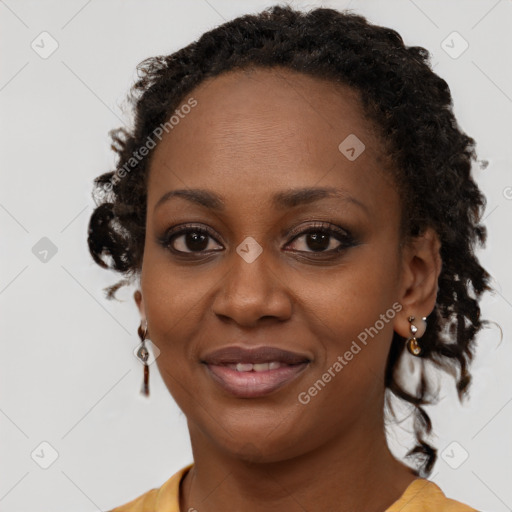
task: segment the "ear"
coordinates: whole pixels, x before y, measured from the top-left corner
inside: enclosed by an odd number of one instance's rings
[[[442,261],[440,255],[440,242],[436,232],[431,228],[427,228],[425,232],[409,241],[402,249],[402,276],[398,299],[402,307],[400,314],[395,317],[394,330],[401,336],[407,339],[410,335],[410,325],[408,318],[413,315],[417,320],[414,324],[418,327],[418,337],[422,336],[422,322],[418,320],[429,315],[435,307],[438,288],[438,280],[442,266]]]

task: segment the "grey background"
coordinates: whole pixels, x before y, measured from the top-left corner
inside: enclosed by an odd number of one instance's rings
[[[0,327],[2,350],[0,377],[0,511],[80,511],[107,510],[158,486],[192,459],[185,420],[165,387],[154,363],[151,367],[149,400],[139,395],[143,368],[134,356],[139,318],[129,288],[118,294],[125,302],[106,301],[101,290],[119,277],[94,265],[88,253],[85,234],[93,203],[90,196],[92,179],[115,164],[107,132],[129,120],[121,107],[135,75],[135,67],[144,57],[171,53],[197,38],[201,33],[239,14],[258,11],[274,3],[265,1],[191,0],[186,2],[146,0],[71,0],[66,2],[0,0],[0,74],[1,150],[0,225],[2,234],[0,284]],[[512,203],[512,74],[510,63],[512,48],[512,2],[508,0],[471,1],[363,1],[291,2],[296,7],[326,6],[353,9],[377,23],[397,29],[409,45],[422,45],[432,52],[435,69],[450,85],[460,126],[478,142],[479,159],[489,162],[485,169],[475,167],[475,176],[488,198],[485,222],[490,232],[487,247],[481,254],[483,264],[491,272],[496,292],[483,301],[483,317],[498,323],[503,330],[503,342],[496,327],[481,332],[473,373],[472,397],[463,407],[458,403],[452,382],[443,379],[442,402],[430,410],[436,436],[432,440],[441,455],[431,477],[449,496],[483,510],[500,512],[512,509],[512,430],[511,341],[512,275],[510,271]],[[412,441],[405,422],[390,429],[389,442],[398,457],[405,452]],[[48,56],[53,44],[59,47]]]

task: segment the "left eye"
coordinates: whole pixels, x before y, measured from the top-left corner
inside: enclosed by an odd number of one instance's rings
[[[313,230],[309,230],[297,236],[294,240],[294,245],[296,240],[304,239],[303,245],[309,248],[311,250],[306,252],[327,252],[334,251],[344,245],[343,242],[345,237],[332,230],[325,229],[321,230],[315,229]],[[300,251],[302,249],[296,249]]]

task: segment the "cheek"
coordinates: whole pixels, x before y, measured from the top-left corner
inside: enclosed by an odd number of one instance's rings
[[[196,363],[193,358],[188,340],[197,338],[201,331],[201,316],[205,307],[204,303],[206,290],[195,281],[185,277],[179,270],[171,269],[168,264],[163,264],[147,257],[141,278],[141,285],[151,342],[158,347],[160,353],[156,361],[160,374],[167,388],[181,409],[187,411],[199,400],[200,395],[191,371]]]
[[[141,285],[151,341],[160,351],[157,364],[166,383],[173,396],[182,392],[180,382],[188,381],[187,390],[193,388],[192,372],[196,370],[197,360],[196,345],[189,341],[202,339],[208,326],[206,318],[211,312],[211,292],[223,277],[214,272],[200,271],[198,267],[179,268],[170,264],[168,258],[157,250],[146,252],[141,278]]]
[[[313,387],[320,378],[329,382],[323,388],[321,383],[312,389],[313,397],[308,392],[308,388],[304,389],[321,414],[322,407],[334,407],[332,415],[345,414],[349,411],[355,414],[359,408],[364,406],[361,397],[379,397],[384,388],[384,373],[393,331],[394,318],[401,307],[397,300],[397,264],[396,255],[361,251],[345,269],[332,274],[328,284],[316,281],[314,287],[310,288],[310,296],[318,296],[316,303],[312,302],[307,322],[319,344],[320,353],[314,374],[308,385]]]
[[[336,338],[336,334],[341,334],[340,339],[346,343],[378,322],[379,329],[388,332],[392,331],[392,322],[384,321],[385,325],[380,324],[381,315],[385,315],[385,320],[393,319],[395,312],[392,308],[397,299],[397,263],[396,256],[379,253],[375,254],[368,250],[359,252],[351,262],[337,272],[331,273],[326,280],[309,280],[309,302],[311,308],[314,312],[319,324],[329,328],[330,334],[324,333],[329,338]]]

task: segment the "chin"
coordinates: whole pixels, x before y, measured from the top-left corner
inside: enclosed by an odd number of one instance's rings
[[[300,455],[297,450],[303,447],[304,443],[290,434],[285,434],[275,431],[267,434],[265,430],[251,428],[243,433],[239,433],[237,437],[233,436],[223,436],[222,439],[217,440],[217,445],[229,456],[245,462],[261,464],[281,462]]]

